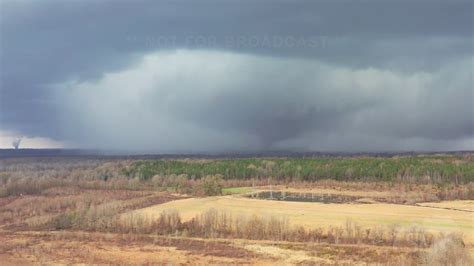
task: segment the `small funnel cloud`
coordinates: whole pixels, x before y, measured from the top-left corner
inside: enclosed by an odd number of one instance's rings
[[[19,139],[15,139],[12,143],[12,147],[13,146],[15,150],[19,149],[20,144],[21,142],[21,138],[17,138]]]

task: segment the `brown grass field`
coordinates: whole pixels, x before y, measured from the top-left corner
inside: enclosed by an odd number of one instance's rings
[[[437,202],[419,203],[418,205],[422,206],[426,206],[438,208],[448,209],[466,211],[473,213],[474,213],[474,201],[470,200],[462,200],[458,201],[455,201]]]
[[[421,248],[379,246],[359,244],[334,244],[236,239],[214,239],[171,235],[166,236],[132,233],[45,230],[31,229],[45,223],[58,212],[62,212],[68,208],[67,203],[93,198],[106,204],[113,202],[126,206],[117,216],[123,219],[142,216],[151,220],[157,220],[161,211],[171,209],[178,210],[183,220],[187,221],[210,208],[216,208],[237,215],[251,216],[256,215],[264,217],[272,216],[287,217],[293,226],[301,225],[307,228],[344,226],[345,220],[350,219],[364,227],[395,224],[408,231],[414,225],[425,228],[430,231],[449,233],[454,232],[462,233],[468,249],[473,250],[473,213],[443,208],[464,207],[471,207],[472,201],[459,201],[434,203],[438,208],[379,203],[369,204],[330,204],[299,202],[286,202],[246,198],[241,195],[222,196],[198,198],[182,198],[183,196],[166,193],[119,191],[112,193],[98,190],[64,191],[57,189],[49,195],[13,197],[3,198],[1,204],[3,223],[0,233],[2,265],[87,263],[85,264],[119,264],[124,263],[137,265],[150,264],[254,264],[263,265],[286,264],[363,264],[370,263],[392,265],[417,263]],[[6,216],[6,209],[15,214]]]
[[[45,170],[25,164],[15,165],[0,171],[0,227],[0,265],[53,265],[88,264],[112,265],[294,265],[443,265],[443,258],[449,262],[456,261],[457,265],[470,265],[474,254],[474,200],[422,201],[424,197],[420,191],[432,191],[430,186],[413,184],[413,189],[400,192],[400,187],[368,183],[346,183],[333,181],[317,182],[311,184],[295,183],[283,185],[244,187],[228,187],[218,196],[184,193],[178,190],[160,187],[153,183],[120,177],[120,167],[130,162],[80,163],[78,168]],[[345,203],[324,203],[258,199],[250,195],[269,190],[288,193],[312,193],[316,195],[353,196],[359,199]],[[101,180],[104,172],[114,178],[110,180]],[[200,182],[190,186],[201,186]]]
[[[297,202],[291,202],[264,200],[247,198],[239,196],[216,196],[218,197],[193,198],[178,200],[134,211],[123,215],[142,215],[148,219],[155,219],[163,210],[168,209],[178,210],[184,220],[188,220],[208,209],[213,208],[223,210],[236,215],[252,216],[252,215],[288,217],[292,225],[300,225],[308,228],[317,227],[343,226],[348,218],[364,227],[380,225],[398,225],[407,230],[414,226],[419,226],[433,232],[442,232],[447,233],[451,232],[462,233],[465,237],[466,242],[474,246],[474,212],[460,211],[454,208],[473,208],[473,201],[450,201],[438,203],[430,203],[425,206],[441,206],[437,208],[421,206],[415,206],[379,203],[369,204],[332,204]]]

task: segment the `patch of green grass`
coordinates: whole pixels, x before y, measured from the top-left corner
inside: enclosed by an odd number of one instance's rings
[[[252,189],[248,187],[234,187],[230,188],[224,188],[222,189],[222,193],[225,195],[239,194],[243,194],[252,192]]]

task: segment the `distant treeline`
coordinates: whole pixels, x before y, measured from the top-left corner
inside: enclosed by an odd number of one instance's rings
[[[343,181],[363,180],[372,181],[398,181],[431,182],[440,183],[444,182],[465,183],[474,182],[474,157],[469,155],[465,156],[441,155],[420,155],[418,156],[399,156],[386,158],[382,157],[349,157],[307,158],[263,158],[216,160],[168,160],[138,161],[133,163],[131,167],[124,170],[125,174],[130,177],[138,177],[143,180],[147,180],[156,175],[185,175],[191,179],[198,179],[210,175],[220,175],[225,179],[253,179],[270,178],[278,180],[294,180],[308,181],[326,179],[333,179]]]

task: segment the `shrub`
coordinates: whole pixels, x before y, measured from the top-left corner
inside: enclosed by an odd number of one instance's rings
[[[451,265],[455,266],[468,265],[473,265],[473,262],[468,250],[465,247],[461,237],[453,235],[450,235],[435,242],[423,259],[423,264],[428,265]]]
[[[61,214],[51,221],[54,229],[58,230],[71,229],[73,225],[74,218],[73,215],[69,214]]]
[[[221,195],[222,193],[222,176],[218,175],[213,175],[215,176],[206,176],[203,180],[202,184],[202,188],[204,192],[204,194],[208,196]]]

